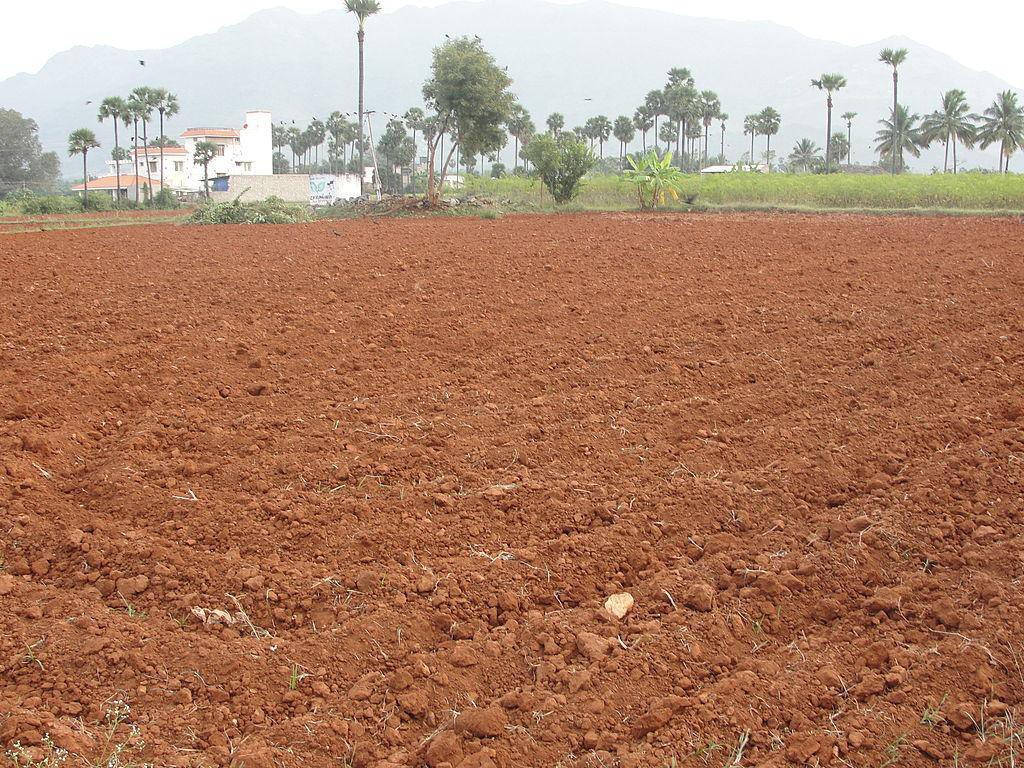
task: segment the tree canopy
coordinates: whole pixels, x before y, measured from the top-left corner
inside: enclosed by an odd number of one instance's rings
[[[38,126],[35,121],[9,109],[0,109],[0,196],[24,188],[36,192],[51,192],[57,187],[60,176],[60,160],[55,152],[44,153],[38,138]]]

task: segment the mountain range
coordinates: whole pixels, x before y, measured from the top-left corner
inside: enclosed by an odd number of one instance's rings
[[[881,47],[909,47],[911,54],[901,71],[901,101],[921,115],[939,108],[942,91],[955,87],[965,90],[974,110],[980,112],[1010,84],[989,73],[969,69],[944,53],[899,36],[858,47],[814,39],[772,22],[725,21],[621,6],[602,0],[566,5],[536,0],[482,0],[427,8],[410,7],[369,19],[367,30],[367,109],[400,114],[422,102],[421,88],[429,69],[431,51],[449,36],[476,35],[514,79],[514,89],[541,129],[549,112],[563,112],[570,127],[594,115],[631,115],[649,90],[663,86],[670,67],[689,67],[699,88],[716,90],[729,119],[725,151],[733,160],[750,148],[742,133],[743,116],[771,105],[783,115],[782,127],[772,146],[784,156],[798,139],[810,137],[821,147],[825,139],[825,98],[809,82],[824,72],[841,72],[850,84],[836,96],[835,114],[858,112],[853,128],[853,160],[869,163],[878,122],[891,107],[891,72],[876,60]],[[357,95],[355,20],[340,9],[306,15],[279,8],[256,13],[242,22],[161,50],[146,50],[142,28],[138,50],[78,46],[52,57],[38,73],[17,75],[0,82],[0,107],[14,108],[37,121],[44,146],[64,154],[67,133],[81,126],[95,127],[105,147],[112,145],[109,126],[97,126],[96,107],[105,96],[127,93],[140,84],[166,87],[178,95],[183,108],[166,129],[171,137],[192,126],[239,126],[247,109],[270,109],[276,121],[303,123],[334,111],[355,112]],[[963,153],[964,165],[996,167],[997,149]],[[918,172],[942,163],[941,148],[934,148],[910,164]]]

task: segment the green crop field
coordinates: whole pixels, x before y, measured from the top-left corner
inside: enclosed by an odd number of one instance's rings
[[[813,175],[731,173],[712,176],[688,176],[682,186],[683,196],[697,194],[697,205],[712,207],[804,209],[817,210],[949,211],[1019,213],[1024,212],[1024,176],[988,174],[874,176],[837,174],[829,176]],[[554,205],[537,180],[520,177],[508,177],[498,180],[470,176],[466,189],[468,193],[490,197],[518,208],[553,209]],[[618,210],[636,207],[636,191],[619,176],[608,175],[586,178],[579,198],[571,207],[598,210]]]

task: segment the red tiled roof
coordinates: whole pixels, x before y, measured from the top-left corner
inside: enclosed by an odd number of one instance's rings
[[[240,133],[237,129],[221,128],[190,128],[180,135],[185,138],[240,138]]]
[[[111,175],[88,181],[90,191],[95,190],[114,190],[117,186],[117,179],[116,175]],[[121,188],[123,189],[134,186],[143,186],[149,184],[148,177],[135,176],[128,174],[121,174]],[[77,184],[72,186],[72,191],[84,191],[84,184]],[[152,181],[152,188],[155,189],[161,187],[159,180],[155,178]]]

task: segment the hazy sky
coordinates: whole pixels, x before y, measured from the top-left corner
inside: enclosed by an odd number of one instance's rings
[[[945,0],[857,0],[853,2],[822,2],[818,0],[716,0],[715,4],[664,0],[613,0],[621,4],[657,8],[686,14],[745,20],[768,19],[795,28],[808,35],[853,44],[869,43],[894,34],[902,34],[948,53],[969,67],[988,70],[1019,87],[1024,87],[1024,57],[1020,53],[1020,39],[1024,26],[1024,3],[995,0],[977,11]],[[282,5],[304,13],[342,6],[341,0],[179,0],[132,3],[121,0],[32,0],[28,2],[0,0],[0,18],[6,27],[0,52],[0,80],[19,72],[36,72],[50,56],[71,46],[104,44],[133,49],[161,48],[238,21],[259,10]],[[408,5],[434,6],[453,0],[381,0],[386,12]],[[578,0],[551,0],[566,3]]]

